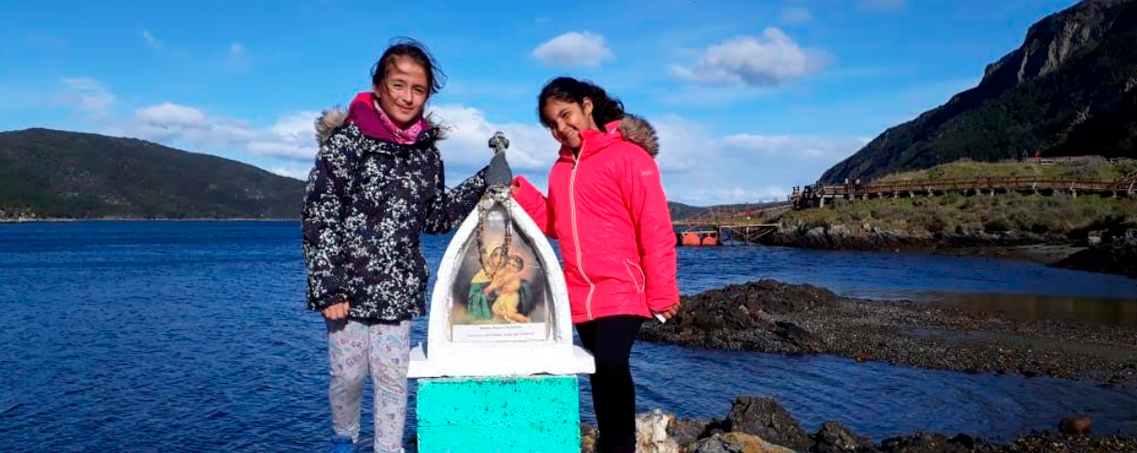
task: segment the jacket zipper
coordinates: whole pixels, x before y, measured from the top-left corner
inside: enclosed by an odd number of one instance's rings
[[[576,219],[575,196],[575,180],[579,161],[579,157],[585,148],[585,144],[582,139],[580,150],[574,157],[573,167],[570,179],[570,215],[572,227],[573,239],[575,243],[577,260],[578,270],[590,287],[586,302],[587,318],[590,322],[593,318],[591,308],[591,300],[595,286],[584,271],[583,266],[581,248],[581,243],[579,238]]]

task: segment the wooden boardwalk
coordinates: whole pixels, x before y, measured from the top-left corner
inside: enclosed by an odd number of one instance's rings
[[[942,195],[953,193],[968,195],[991,195],[1015,193],[1050,195],[1054,194],[1117,196],[1137,196],[1137,171],[1125,177],[1116,179],[1060,178],[1030,176],[1016,177],[992,177],[884,182],[870,182],[866,184],[824,185],[806,186],[790,195],[794,208],[823,207],[834,200],[864,200],[876,198],[893,198]]]

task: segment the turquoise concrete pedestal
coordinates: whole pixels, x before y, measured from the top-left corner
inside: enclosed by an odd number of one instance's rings
[[[424,453],[578,453],[580,449],[579,395],[577,376],[565,376],[489,377],[418,379],[417,409],[418,451]]]

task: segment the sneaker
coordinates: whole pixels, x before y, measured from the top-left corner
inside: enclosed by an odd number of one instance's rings
[[[332,438],[333,446],[329,453],[355,453],[357,451],[352,438],[348,436],[337,435]]]

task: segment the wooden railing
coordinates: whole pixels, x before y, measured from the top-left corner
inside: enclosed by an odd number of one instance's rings
[[[1032,192],[1100,193],[1127,194],[1134,193],[1137,174],[1132,174],[1127,177],[1112,179],[1025,176],[1007,177],[952,178],[944,179],[878,182],[805,186],[799,190],[795,190],[791,197],[797,206],[808,204],[810,200],[833,198],[862,198],[892,196],[906,196],[918,194],[939,194],[953,192],[959,193]]]

